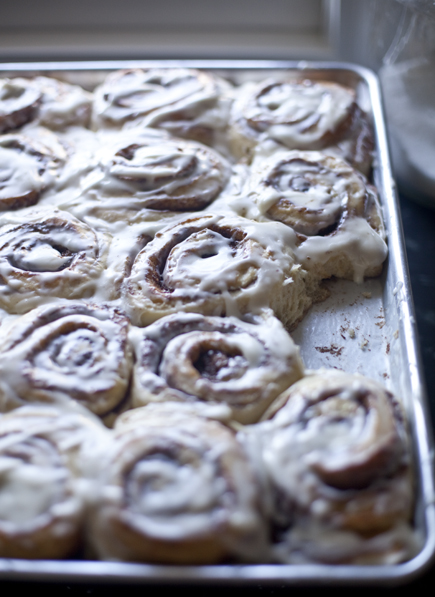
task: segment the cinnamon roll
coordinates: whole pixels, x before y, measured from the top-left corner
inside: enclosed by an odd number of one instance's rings
[[[64,165],[67,155],[62,145],[56,142],[49,146],[36,139],[16,134],[0,135],[0,211],[13,210],[33,205],[38,202],[42,192],[49,186],[53,184],[60,168]]]
[[[68,213],[47,208],[25,210],[15,215],[11,214],[0,217],[0,306],[10,313],[25,313],[34,307],[55,297],[72,299],[90,297],[95,292],[97,280],[105,266],[108,237],[97,232]]]
[[[92,109],[93,95],[78,85],[73,85],[50,77],[38,76],[31,80],[31,84],[41,93],[41,102],[39,108],[37,119],[38,123],[51,129],[56,130],[62,129],[71,126],[80,126],[85,127],[89,126]]]
[[[210,74],[192,69],[178,68],[152,68],[146,70],[132,69],[115,72],[108,76],[105,82],[95,90],[94,121],[96,127],[114,127],[119,128],[126,123],[132,122],[136,125],[139,120],[141,126],[164,129],[174,136],[196,140],[209,145],[213,143],[215,132],[226,128],[230,102],[227,96],[231,87],[226,81]]]
[[[29,402],[58,403],[64,404],[74,400],[100,417],[106,417],[122,405],[127,396],[132,366],[132,354],[128,339],[129,321],[114,309],[82,303],[64,302],[38,308],[17,319],[10,327],[6,336],[2,338],[2,345],[0,353],[1,386],[0,397],[0,410],[4,412]]]
[[[274,219],[290,226],[298,235],[299,243],[296,254],[306,270],[319,279],[328,278],[332,276],[360,280],[365,276],[377,276],[388,253],[384,240],[385,234],[376,190],[362,175],[351,167],[343,160],[319,152],[295,151],[278,151],[266,159],[260,152],[254,159],[249,179],[243,192],[254,202],[256,208],[246,209],[243,214],[259,219]]]
[[[163,318],[143,330],[137,340],[138,344],[132,393],[134,406],[140,406],[150,402],[171,401],[191,402],[196,400],[226,404],[231,408],[233,418],[245,424],[257,421],[270,403],[285,389],[303,375],[303,367],[297,348],[278,320],[271,316],[248,323],[232,317],[227,318],[209,317],[191,313],[180,313]]]
[[[333,370],[324,370],[310,375],[296,383],[279,398],[268,415],[273,417],[260,425],[255,432],[260,434],[264,461],[275,497],[274,517],[280,539],[277,553],[285,554],[290,561],[317,559],[329,562],[399,561],[410,556],[413,542],[411,523],[413,503],[413,486],[410,468],[409,446],[401,409],[392,394],[377,383],[364,377]],[[387,546],[386,551],[377,551],[380,545]]]
[[[97,154],[98,165],[82,183],[83,192],[77,201],[78,208],[111,220],[120,219],[129,221],[135,218],[149,219],[165,216],[170,212],[198,211],[210,204],[220,193],[229,179],[230,167],[224,158],[210,148],[190,140],[173,139],[163,132],[150,129],[136,129],[118,134],[115,140]]]
[[[7,132],[21,127],[31,122],[42,125],[55,130],[64,128],[73,125],[86,127],[89,123],[92,106],[92,95],[80,87],[73,85],[45,76],[38,76],[30,79],[20,78],[0,80],[0,132]]]
[[[231,119],[230,135],[233,152],[239,156],[250,155],[254,147],[263,140],[270,139],[290,149],[302,149],[317,150],[333,146],[335,151],[351,163],[367,172],[370,166],[373,147],[373,134],[366,114],[357,106],[355,91],[333,82],[305,80],[280,80],[268,79],[258,84],[249,84],[239,90],[239,96],[234,103]]]
[[[84,504],[77,477],[77,459],[80,449],[88,440],[95,441],[95,437],[102,432],[97,424],[77,414],[52,408],[34,406],[21,408],[0,418],[0,557],[12,558],[57,559],[73,555],[81,544],[84,518]]]
[[[5,133],[16,129],[31,121],[36,116],[41,100],[41,93],[33,86],[27,84],[26,80],[22,79],[2,79],[0,82],[0,133]]]
[[[294,263],[291,247],[295,239],[293,232],[283,226],[253,223],[240,217],[227,218],[210,214],[188,218],[174,226],[163,229],[136,257],[130,275],[123,284],[122,293],[124,307],[135,325],[144,326],[166,315],[180,311],[201,313],[205,315],[228,315],[259,311],[265,307],[271,307],[287,327],[292,327],[310,305],[310,299],[305,289],[304,271]]]
[[[127,422],[118,421],[112,445],[101,462],[90,520],[90,538],[100,558],[134,561],[182,564],[199,564],[216,563],[234,557],[244,560],[257,560],[265,556],[266,530],[259,508],[259,499],[254,473],[246,455],[231,431],[221,423],[181,409],[174,402],[161,405],[152,405],[133,411],[134,417],[127,413]]]

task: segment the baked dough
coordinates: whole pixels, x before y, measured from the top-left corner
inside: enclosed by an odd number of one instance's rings
[[[132,393],[134,406],[144,405],[151,402],[178,401],[189,403],[198,401],[225,404],[231,408],[232,418],[243,423],[252,423],[257,421],[274,398],[303,375],[303,368],[298,349],[279,321],[270,314],[246,322],[233,317],[207,317],[192,313],[179,313],[160,319],[135,336],[136,354]]]

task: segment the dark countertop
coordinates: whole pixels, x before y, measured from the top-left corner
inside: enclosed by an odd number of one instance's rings
[[[421,351],[433,424],[435,425],[435,212],[401,196],[402,217],[419,334]],[[286,595],[307,596],[317,594],[326,587],[316,589],[304,588],[257,586],[246,588],[225,587],[183,586],[111,585],[69,585],[56,583],[52,584],[38,584],[44,597],[104,597],[120,597],[127,593],[131,597],[162,595],[167,587],[169,593],[182,592],[192,597],[217,597],[223,592],[230,597],[268,597],[272,595],[278,597]],[[353,597],[366,596],[368,590],[370,595],[407,594],[411,591],[420,591],[427,586],[435,586],[435,564],[420,578],[405,586],[396,588],[358,587],[334,589],[334,596],[339,597],[346,595],[351,591]],[[2,582],[0,586],[1,593],[5,596],[20,593],[19,588],[36,590],[36,583]]]

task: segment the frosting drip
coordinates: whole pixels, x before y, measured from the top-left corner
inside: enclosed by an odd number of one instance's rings
[[[238,304],[250,304],[250,312],[269,306],[270,298],[268,290],[275,285],[281,286],[285,277],[292,274],[293,259],[289,244],[294,241],[290,234],[286,244],[279,230],[238,218],[225,219],[220,216],[207,215],[200,217],[187,219],[175,226],[164,229],[138,254],[129,277],[123,285],[123,298],[132,320],[142,325],[175,311],[183,310],[190,311],[194,309],[205,314],[216,314],[238,310]]]
[[[32,243],[26,243],[15,250],[13,254],[9,256],[9,261],[13,267],[26,271],[44,272],[45,271],[61,271],[70,265],[73,259],[71,252],[67,248],[58,245],[54,246],[50,244],[39,244],[37,241]]]

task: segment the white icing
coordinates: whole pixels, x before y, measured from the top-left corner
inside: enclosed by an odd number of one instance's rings
[[[43,125],[56,128],[61,128],[70,125],[86,125],[89,120],[92,102],[92,95],[79,86],[69,84],[45,77],[41,77],[34,78],[34,84],[42,93],[42,100],[39,115],[39,120]]]
[[[4,384],[11,390],[0,397],[0,405],[3,411],[30,401],[38,401],[42,398],[47,401],[62,403],[71,398],[80,401],[97,414],[105,415],[124,398],[127,389],[132,363],[130,349],[125,343],[126,328],[111,319],[112,313],[105,309],[85,310],[78,314],[69,312],[70,303],[65,302],[63,312],[58,304],[52,308],[41,307],[18,320],[11,326],[6,343],[0,353],[0,368]],[[43,318],[54,311],[53,321],[31,327],[38,316]]]
[[[28,464],[15,458],[0,456],[0,481],[2,489],[0,493],[0,526],[4,521],[19,526],[24,526],[29,523],[33,523],[36,518],[48,512],[56,498],[61,497],[61,489],[67,478],[66,471],[62,469],[54,469],[43,464]]]
[[[178,412],[182,415],[188,417],[192,415],[225,423],[230,422],[232,413],[229,405],[223,404],[196,402],[183,403],[179,402],[163,402],[157,404],[149,403],[146,409],[140,408],[135,408],[119,415],[115,423],[115,430],[121,427],[125,429],[130,426],[134,427],[141,424],[141,421],[146,421],[149,417],[150,413],[156,413],[164,417],[166,412],[169,417],[174,417],[174,412]],[[130,337],[133,342],[139,343],[142,337],[142,331],[137,328],[131,328],[130,333]],[[189,316],[191,314],[180,314],[181,318],[185,315]]]
[[[349,89],[333,84],[318,82],[287,82],[277,83],[273,80],[267,80],[253,88],[251,84],[240,90],[240,95],[234,106],[233,116],[235,120],[243,123],[243,127],[248,129],[248,135],[257,135],[271,138],[280,142],[290,149],[297,148],[317,149],[325,134],[332,132],[348,114],[354,100],[354,95]],[[258,124],[251,124],[257,120]]]
[[[287,227],[279,224],[259,224],[235,217],[226,219],[221,216],[209,215],[192,219],[194,228],[187,237],[176,244],[170,253],[163,273],[164,281],[170,286],[174,283],[167,307],[153,304],[154,288],[144,281],[151,267],[148,255],[159,253],[175,232],[175,228],[169,227],[161,233],[139,253],[133,266],[131,274],[123,286],[123,297],[130,316],[136,321],[148,316],[152,321],[158,318],[153,314],[162,307],[162,315],[178,310],[186,304],[196,304],[198,310],[206,298],[216,305],[213,315],[222,312],[222,304],[224,299],[227,315],[238,312],[238,299],[249,305],[249,311],[254,312],[270,305],[270,289],[279,286],[287,277],[292,276],[293,258],[291,247],[295,245],[295,233]],[[208,229],[215,224],[232,230],[238,228],[244,232],[245,240],[231,244],[224,234]],[[186,220],[186,231],[192,225],[190,220]],[[147,314],[147,309],[153,310]]]
[[[100,133],[99,138],[100,146],[87,170],[79,164],[68,172],[69,179],[79,185],[79,193],[67,195],[62,207],[72,211],[80,218],[88,218],[95,209],[106,211],[110,214],[116,214],[119,218],[132,220],[141,212],[140,218],[151,221],[160,219],[162,211],[166,218],[171,209],[177,211],[188,209],[194,211],[202,208],[215,199],[226,184],[230,174],[230,167],[226,160],[215,151],[196,142],[172,139],[164,132],[151,129],[129,129],[116,135]]]
[[[211,129],[223,129],[227,122],[230,103],[228,95],[230,87],[225,81],[202,72],[186,69],[151,69],[145,72],[138,69],[129,72],[120,77],[116,74],[109,77],[103,85],[96,89],[94,118],[97,125],[120,126],[123,122],[133,120],[133,127],[138,123],[144,127],[159,127],[164,128],[178,136],[185,136],[191,126],[204,126]],[[184,115],[180,122],[180,114]]]
[[[97,279],[105,265],[105,259],[107,236],[99,234],[66,212],[45,208],[37,207],[0,215],[0,274],[2,278],[0,286],[0,303],[11,312],[22,313],[44,302],[44,295],[49,299],[56,296],[73,298],[92,295],[95,289]]]
[[[79,189],[81,181],[87,173],[97,166],[97,159],[96,154],[101,145],[105,142],[104,135],[99,135],[82,127],[72,126],[58,133],[58,136],[67,147],[69,154],[67,162],[58,177],[54,186],[56,194],[61,190],[68,189],[69,192],[75,188]]]
[[[334,565],[345,562],[361,565],[373,563],[377,565],[397,565],[415,556],[421,548],[422,544],[408,524],[400,523],[393,528],[369,538],[359,536],[351,531],[332,529],[327,528],[316,521],[303,520],[301,524],[294,527],[290,532],[286,533],[284,541],[274,547],[274,553],[276,558],[283,563],[299,565],[316,561]],[[397,491],[397,498],[402,500],[403,494],[401,486]]]
[[[140,533],[145,544],[152,546],[154,540],[174,542],[174,550],[184,549],[185,541],[194,543],[211,538],[228,553],[258,553],[264,539],[264,528],[256,508],[258,497],[249,463],[229,430],[214,421],[210,421],[171,404],[170,410],[164,405],[156,405],[151,409],[142,409],[145,417],[137,416],[135,422],[130,419],[127,427],[118,426],[112,448],[106,458],[100,475],[101,485],[97,497],[100,504],[95,513],[94,536],[97,549],[107,557],[133,557],[128,537],[115,539],[116,535],[112,534],[112,522],[119,518],[125,525],[128,532]],[[118,484],[123,489],[116,491]]]
[[[367,268],[381,265],[386,260],[388,249],[384,240],[368,223],[365,219],[358,217],[353,217],[346,220],[336,234],[326,237],[309,237],[295,250],[295,254],[305,268],[310,269],[315,263],[325,263],[330,257],[339,252],[344,252],[351,261],[354,268],[354,281],[361,284]]]
[[[70,125],[81,125],[86,126],[89,120],[92,100],[92,95],[77,85],[71,85],[52,78],[41,76],[31,79],[15,78],[13,84],[17,89],[24,88],[28,95],[32,94],[41,99],[37,109],[33,115],[32,121],[47,127],[57,129]]]
[[[21,553],[28,553],[28,557],[39,558],[41,548],[49,559],[67,557],[76,546],[76,538],[83,521],[84,501],[67,463],[76,468],[80,460],[80,451],[85,445],[89,447],[102,443],[104,435],[102,427],[90,414],[83,414],[79,408],[61,410],[41,405],[20,408],[0,417],[0,530],[2,538],[2,555],[16,552],[17,545]],[[45,544],[40,543],[45,537]]]
[[[53,180],[41,161],[40,157],[29,154],[14,148],[8,148],[4,141],[0,140],[0,200],[5,198],[16,197],[20,197],[32,191],[39,192]]]
[[[16,112],[27,109],[40,99],[40,94],[36,88],[23,79],[2,79],[0,82],[0,117],[7,116]],[[4,128],[0,126],[0,131],[3,132]]]
[[[188,286],[195,286],[204,291],[213,292],[225,289],[236,282],[239,271],[239,261],[234,262],[234,250],[231,246],[231,240],[224,237],[213,231],[207,230],[201,230],[173,248],[166,262],[162,276],[165,287],[182,289]]]
[[[71,256],[62,257],[60,253],[50,245],[43,244],[30,247],[30,251],[25,247],[21,246],[18,250],[14,252],[14,257],[15,265],[21,269],[27,271],[43,272],[44,271],[56,271],[68,265],[71,260]]]
[[[155,110],[161,106],[163,96],[165,104],[171,104],[203,90],[200,81],[186,70],[168,71],[153,71],[149,74],[143,71],[137,70],[121,77],[115,82],[111,81],[110,92],[110,99],[112,104],[105,112],[122,113],[123,116],[131,110],[132,114],[148,113]]]
[[[138,211],[149,188],[138,188],[138,182],[173,193],[187,181],[183,176],[166,183],[159,179],[182,173],[191,159],[197,160],[196,177],[211,169],[212,184],[229,178],[229,166],[219,157],[220,166],[207,164],[198,151],[183,152],[181,148],[197,146],[172,141],[160,131],[143,133],[153,144],[139,148],[133,160],[113,164],[114,154],[137,138],[137,130],[127,129],[117,135],[72,127],[59,134],[70,158],[60,174],[51,170],[46,179],[51,186],[44,191],[41,201],[48,214],[54,205],[73,211],[98,231],[90,241],[70,236],[67,230],[54,232],[50,243],[27,240],[14,252],[15,263],[25,270],[44,274],[28,293],[24,279],[12,277],[9,263],[0,263],[0,275],[9,281],[4,293],[11,297],[11,308],[23,313],[41,303],[60,304],[51,285],[68,259],[52,245],[57,244],[79,253],[96,247],[108,257],[94,277],[87,264],[77,272],[62,271],[69,283],[81,280],[86,290],[81,300],[125,308],[125,296],[119,299],[119,288],[137,254],[168,222],[166,214],[147,214],[148,221],[127,221],[121,209],[127,204]],[[257,183],[247,182],[249,171],[263,175],[277,144],[269,140],[257,151],[252,170],[244,164],[237,164],[223,196],[206,209],[215,224],[243,227],[250,251],[237,253],[228,238],[204,228],[172,250],[163,274],[164,283],[174,289],[172,294],[182,300],[193,287],[200,297],[222,296],[227,315],[264,310],[278,289],[294,284],[293,272],[302,265],[308,270],[313,262],[325,262],[334,252],[343,251],[355,262],[355,278],[360,281],[367,267],[383,263],[387,245],[363,218],[351,217],[334,236],[305,239],[298,247],[294,231],[276,222],[253,223],[233,216],[232,208],[240,214],[261,219],[280,196],[289,197],[296,206],[333,213],[344,201],[346,188],[331,173],[305,191],[288,192],[290,178],[299,173],[297,164],[286,167],[278,189],[270,187],[256,205],[244,193]],[[98,393],[118,378],[112,371],[121,352],[115,343],[119,332],[106,321],[102,325],[105,337],[95,334],[90,322],[82,315],[68,321],[83,326],[51,342],[56,333],[54,324],[14,349],[3,342],[0,357],[0,402],[2,409],[15,408],[33,396],[23,376],[30,370],[38,385],[50,385],[51,397],[66,410],[76,389],[86,388],[99,403]],[[248,505],[228,514],[218,503],[231,501],[224,479],[215,480],[215,461],[200,457],[201,480],[195,477],[195,467],[150,459],[139,464],[132,475],[137,512],[122,519],[145,530],[149,534],[172,540],[184,538],[186,533],[200,534],[207,526],[209,506],[218,527],[230,519],[232,528],[224,533],[223,542],[246,556],[236,529],[254,529],[262,524]],[[298,351],[278,321],[269,317],[262,326],[238,322],[247,332],[227,337],[228,346],[240,353],[217,373],[215,383],[228,394],[257,384],[265,394],[278,385],[263,361],[263,351],[260,340],[264,340],[275,369],[289,370],[288,361],[298,358]],[[270,135],[291,147],[303,138],[307,145],[342,121],[354,99],[342,88],[336,104],[330,100],[334,87],[321,91],[315,83],[298,96],[282,97],[292,85],[286,84],[261,99],[262,108],[276,108],[278,116],[294,118],[293,128],[277,124],[259,137]],[[342,467],[345,449],[355,446],[345,438],[362,431],[369,437],[375,422],[369,419],[365,429],[359,408],[354,419],[334,422],[326,429],[314,421],[296,437],[278,432],[267,446],[266,450],[292,449],[299,460],[317,466],[324,456],[323,439],[335,454],[328,463],[330,468]],[[63,478],[40,467],[38,473],[29,465],[14,469],[9,458],[1,458],[0,475],[9,482],[10,492],[0,493],[0,516],[14,523],[41,514],[50,502],[49,481]],[[115,451],[113,438],[109,435],[103,447],[87,437],[89,451],[83,454],[80,466],[90,478],[81,484],[81,491],[97,509],[106,497],[111,508],[122,504],[123,488],[103,484],[108,476],[107,457]],[[198,103],[198,112],[186,90],[172,89],[174,103],[142,116],[142,124],[171,128],[179,123],[164,119],[181,110],[195,112],[195,124],[223,127],[228,100],[220,101],[203,111],[201,105],[216,100],[191,84]],[[230,419],[238,407],[234,400],[230,407],[220,404],[167,404],[160,416],[172,438],[190,432],[193,449],[200,444],[192,419],[203,407],[203,417]],[[301,499],[319,519],[329,513],[328,499],[313,496],[311,479],[304,478],[305,486],[297,480],[297,470],[275,457],[276,477],[282,479],[288,470]],[[353,540],[322,528],[313,534],[320,551],[346,552]],[[62,105],[52,104],[53,127],[69,118],[81,101],[78,95]],[[167,362],[173,362],[172,353],[186,354],[194,341],[193,332],[167,343]],[[18,158],[24,173],[16,177],[15,188],[38,188],[25,153]],[[266,485],[254,487],[246,477],[246,464],[240,464],[238,486],[249,502],[261,486],[268,501]],[[29,210],[0,215],[1,228],[23,224]],[[87,433],[59,434],[66,449],[79,450]],[[52,352],[38,353],[29,369],[23,364],[34,342],[52,346]],[[306,137],[298,125],[314,111],[320,116],[317,128]],[[120,220],[107,222],[94,211],[95,204],[120,211]],[[155,90],[148,81],[144,86],[142,109],[157,105]],[[119,426],[133,430],[143,415],[144,426],[149,416],[136,411]],[[24,321],[1,313],[3,334],[14,334],[14,321]],[[70,516],[78,508],[73,501],[55,506],[55,511]],[[131,329],[130,342],[138,348],[143,330]],[[137,92],[135,86],[115,92],[116,101]],[[4,179],[8,178],[15,156],[2,161]],[[211,447],[213,458],[227,450],[216,440]],[[238,303],[239,281],[246,273],[243,302]],[[104,528],[111,515],[102,505],[99,513]],[[130,280],[141,283],[144,272],[134,268]],[[259,341],[249,336],[249,328],[261,328]],[[98,375],[106,348],[108,369]],[[208,192],[209,183],[200,183],[198,193]],[[311,456],[305,458],[301,445],[309,446]],[[163,384],[154,380],[148,387],[158,390]],[[48,121],[48,102],[40,115]],[[399,499],[406,499],[409,487],[405,486]],[[37,210],[32,218],[42,218],[43,211]],[[128,459],[129,446],[120,452]],[[149,481],[149,492],[139,489]],[[389,509],[387,499],[378,508]],[[93,349],[94,357],[82,362]],[[297,545],[298,526],[292,540]],[[200,255],[211,251],[212,255],[204,259]],[[165,143],[171,149],[166,153],[162,150]],[[173,412],[185,406],[183,414]],[[202,480],[210,484],[202,490]],[[106,556],[106,545],[99,552]]]
[[[298,350],[280,322],[272,316],[261,317],[251,323],[230,317],[224,319],[185,313],[180,313],[162,319],[144,330],[142,341],[136,339],[136,363],[133,387],[133,402],[137,405],[159,401],[178,400],[189,404],[192,400],[225,403],[233,408],[233,417],[244,422],[251,422],[258,419],[273,399],[284,389],[301,376],[303,369]],[[210,350],[218,357],[218,367],[212,372],[203,372],[201,368],[211,359]],[[195,361],[202,358],[202,365]]]
[[[117,177],[130,177],[133,179],[145,179],[147,185],[153,187],[158,186],[162,183],[160,179],[168,177],[183,176],[183,172],[191,163],[194,159],[193,155],[184,154],[180,151],[176,151],[172,154],[167,152],[161,147],[141,147],[136,151],[133,159],[123,163],[117,162],[112,165],[110,169],[111,174]]]
[[[347,561],[371,552],[373,546],[360,534],[362,521],[367,518],[367,526],[383,524],[393,533],[408,520],[412,491],[411,477],[404,472],[406,442],[400,422],[395,416],[392,402],[381,385],[362,377],[332,370],[321,370],[308,376],[293,386],[282,396],[281,408],[273,418],[249,430],[248,443],[254,443],[255,436],[259,439],[264,463],[273,486],[279,490],[280,499],[274,514],[288,529],[277,548],[283,561],[295,562],[299,556],[302,560]],[[403,549],[409,550],[412,536],[408,525]],[[382,544],[382,527],[376,535]],[[382,458],[382,454],[388,454],[388,460]],[[340,476],[334,476],[339,470]]]
[[[320,210],[321,216],[328,221],[335,217],[346,207],[351,194],[353,202],[364,201],[365,193],[364,185],[358,175],[344,162],[340,160],[333,161],[326,159],[324,154],[317,152],[290,152],[280,151],[265,159],[261,153],[254,159],[251,176],[246,192],[252,194],[262,214],[266,213],[271,206],[281,199],[289,200],[296,208],[305,208],[315,211]]]

